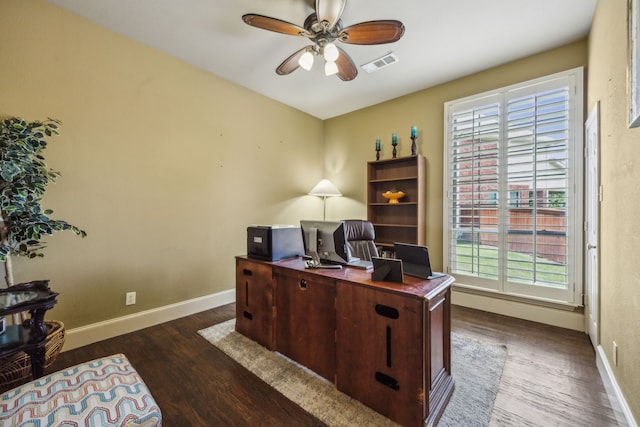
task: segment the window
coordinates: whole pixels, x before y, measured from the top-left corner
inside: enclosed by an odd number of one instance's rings
[[[488,194],[488,204],[494,206],[498,205],[497,204],[497,200],[498,194],[497,192],[491,192],[489,193]]]
[[[580,305],[582,259],[581,255],[582,233],[582,67],[487,93],[445,103],[445,161],[444,254],[446,271],[456,277],[458,286],[486,289],[505,294],[573,305]]]
[[[536,190],[535,193],[535,198],[534,195],[534,191],[529,191],[528,194],[528,206],[533,208],[534,204],[538,207],[540,207],[544,205],[545,201],[543,200],[544,190]]]
[[[520,195],[519,191],[509,191],[509,206],[512,207],[518,207],[520,204]]]

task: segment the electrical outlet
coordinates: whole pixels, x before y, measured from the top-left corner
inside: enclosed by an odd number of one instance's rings
[[[136,292],[127,292],[126,295],[125,305],[132,305],[136,304]]]
[[[618,346],[616,342],[614,340],[613,342],[613,355],[612,355],[614,367],[618,365]]]

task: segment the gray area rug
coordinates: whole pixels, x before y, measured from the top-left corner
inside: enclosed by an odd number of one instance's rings
[[[226,322],[201,330],[199,334],[286,397],[331,427],[376,426],[396,426],[397,424],[354,399],[338,391],[333,384],[309,370],[278,353],[270,351],[253,341],[234,331],[235,318]],[[438,425],[462,427],[488,426],[507,354],[506,346],[487,345],[469,338],[452,333],[452,371],[455,383],[455,389],[451,399]]]

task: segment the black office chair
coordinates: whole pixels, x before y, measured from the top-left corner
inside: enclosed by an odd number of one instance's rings
[[[378,250],[375,244],[375,233],[373,225],[371,222],[365,220],[355,219],[351,219],[347,220],[343,220],[345,226],[345,230],[348,248],[352,256],[359,258],[366,261],[371,261],[371,257],[378,257]]]

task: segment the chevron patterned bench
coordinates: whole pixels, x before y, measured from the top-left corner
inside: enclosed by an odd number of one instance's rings
[[[85,426],[89,427],[114,426],[161,426],[162,419],[160,409],[141,378],[123,354],[117,354],[78,365],[51,374],[17,387],[0,396],[0,427],[38,426]]]

